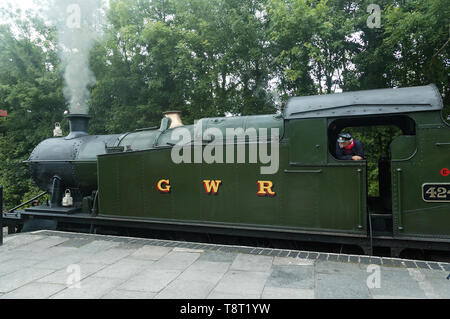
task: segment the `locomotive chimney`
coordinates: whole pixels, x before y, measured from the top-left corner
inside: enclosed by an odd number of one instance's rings
[[[179,111],[169,111],[163,113],[165,117],[171,119],[171,124],[170,128],[174,128],[185,125],[182,122],[180,115],[182,113]]]
[[[66,138],[67,139],[71,139],[80,137],[86,135],[88,135],[88,123],[90,119],[90,116],[85,114],[70,114],[66,116],[69,119],[70,133]]]

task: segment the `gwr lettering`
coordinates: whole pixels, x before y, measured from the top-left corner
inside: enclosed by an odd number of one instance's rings
[[[272,197],[276,195],[276,194],[273,190],[274,185],[272,181],[257,181],[258,189],[257,196],[268,196]],[[220,186],[222,185],[222,180],[204,180],[202,181],[206,194],[211,194],[215,195],[218,194]],[[161,193],[170,193],[172,188],[171,184],[169,179],[162,179],[157,182],[156,186],[157,190]]]
[[[273,182],[269,181],[259,181],[257,182],[258,186],[258,190],[257,195],[260,196],[271,196],[271,197],[276,195],[276,193],[272,191],[273,186]]]
[[[163,180],[165,179],[161,180],[157,183],[157,190],[161,192],[162,193],[169,193],[171,188],[170,184],[170,180]]]
[[[204,180],[203,182],[205,190],[207,194],[211,194],[211,191],[214,195],[217,194],[220,184],[221,186],[222,181],[220,180],[214,180],[216,181],[208,180]]]

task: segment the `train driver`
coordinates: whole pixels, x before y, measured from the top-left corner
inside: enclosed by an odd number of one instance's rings
[[[341,160],[364,160],[364,155],[362,143],[355,138],[354,138],[348,133],[342,133],[338,135],[338,139],[336,143],[336,157]]]

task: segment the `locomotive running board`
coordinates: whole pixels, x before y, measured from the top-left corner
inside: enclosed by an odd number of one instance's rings
[[[36,207],[31,207],[24,209],[24,212],[43,212],[43,213],[51,211],[58,214],[73,214],[80,213],[81,211],[81,207],[75,208],[77,207],[57,207],[51,208],[47,206],[34,206]]]

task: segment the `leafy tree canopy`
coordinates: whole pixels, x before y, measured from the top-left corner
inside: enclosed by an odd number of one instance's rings
[[[444,118],[449,117],[450,29],[448,0],[377,0],[381,10],[381,24],[379,28],[370,28],[367,23],[370,13],[366,10],[373,1],[368,0],[111,0],[105,10],[102,34],[90,53],[90,65],[97,82],[91,87],[90,112],[93,117],[89,132],[99,134],[118,133],[159,124],[162,111],[182,110],[183,121],[188,125],[200,117],[275,113],[290,96],[321,94],[354,90],[436,84],[445,100]],[[66,133],[69,125],[62,115],[67,106],[63,93],[62,63],[58,55],[57,32],[41,15],[17,11],[5,6],[0,12],[3,22],[0,27],[0,109],[8,111],[8,119],[0,121],[0,184],[5,187],[5,206],[10,207],[39,192],[30,179],[26,165],[22,163],[40,141],[51,136],[54,122],[61,122]],[[370,145],[378,140],[387,141],[392,132],[390,127],[375,133],[369,129],[358,133],[364,144]],[[372,147],[368,155],[376,159],[384,150]]]

